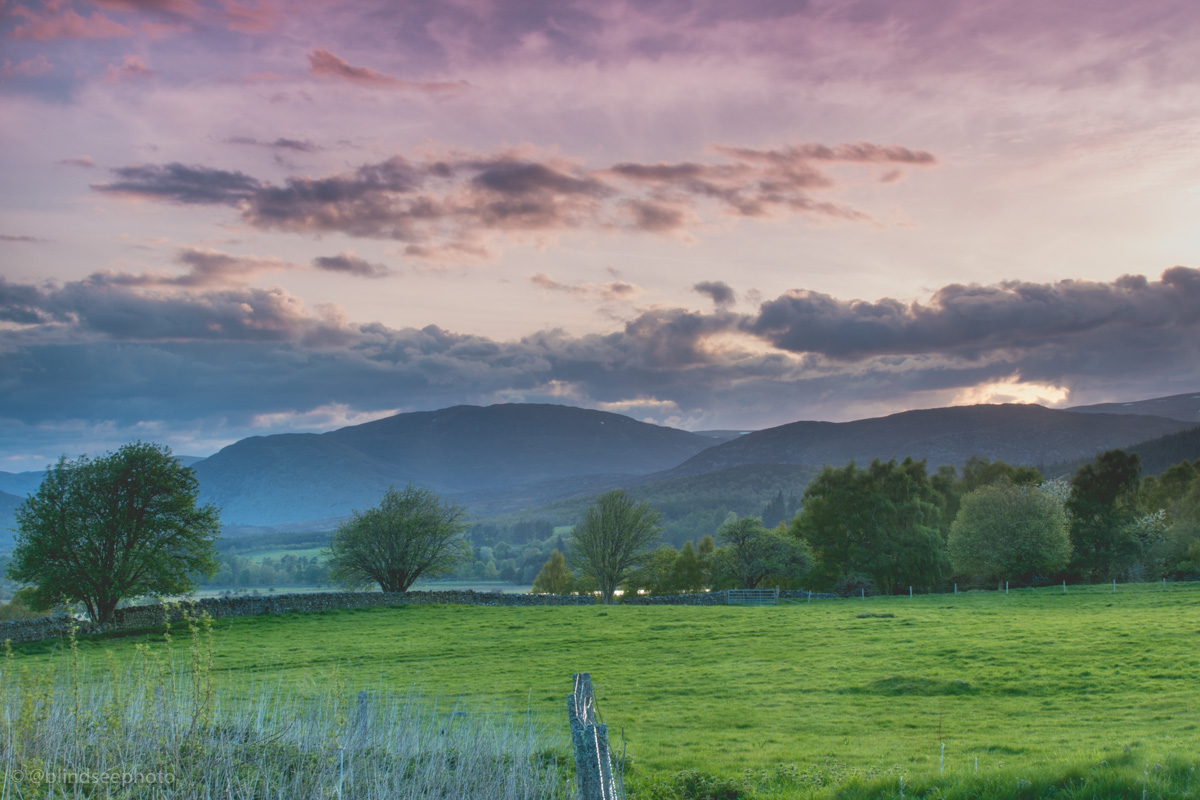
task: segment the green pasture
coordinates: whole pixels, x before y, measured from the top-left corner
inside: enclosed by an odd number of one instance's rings
[[[1087,779],[1090,770],[1116,769],[1142,779],[1149,796],[1193,796],[1191,768],[1200,763],[1200,587],[1191,585],[1131,586],[1035,590],[825,601],[767,607],[624,606],[498,608],[424,606],[218,620],[215,629],[217,679],[228,689],[264,682],[308,692],[336,677],[351,689],[411,689],[483,713],[501,707],[558,715],[566,728],[565,702],[572,672],[591,672],[602,717],[617,741],[625,736],[634,787],[689,769],[747,781],[750,776],[807,773],[810,781],[857,786],[925,785],[925,797],[956,780],[971,786],[1029,780],[1034,790],[1057,776]],[[134,643],[159,638],[160,633],[88,639],[80,644],[84,655],[109,650],[120,659],[134,657]],[[61,642],[16,646],[18,663],[60,657]],[[187,637],[175,630],[175,647],[187,648]]]

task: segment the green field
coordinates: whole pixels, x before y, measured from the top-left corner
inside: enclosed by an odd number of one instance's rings
[[[1030,781],[1029,797],[1067,779],[1124,785],[1133,797],[1192,796],[1192,769],[1200,755],[1200,587],[1189,585],[1073,589],[1064,597],[1059,589],[828,601],[757,608],[662,606],[488,608],[423,606],[225,620],[216,623],[216,671],[227,689],[265,681],[311,692],[337,671],[353,689],[385,687],[464,702],[468,708],[532,710],[564,718],[571,672],[591,671],[602,717],[627,743],[634,789],[689,769],[753,782],[758,773],[802,775],[797,786],[886,787],[904,780],[911,795],[959,786],[946,796],[977,796],[967,787]],[[81,650],[130,658],[141,635],[83,641]],[[54,658],[58,642],[16,647],[18,662]]]

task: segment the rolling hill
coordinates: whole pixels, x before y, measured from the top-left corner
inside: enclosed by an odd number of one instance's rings
[[[1078,413],[1129,414],[1156,416],[1188,422],[1194,425],[1200,425],[1200,393],[1186,393],[1179,395],[1130,402],[1110,403],[1073,407],[1066,410]]]
[[[962,465],[972,454],[1016,464],[1040,465],[1090,457],[1099,451],[1134,444],[1192,427],[1182,421],[1152,416],[1082,413],[1049,409],[1040,406],[1007,404],[966,406],[910,411],[883,417],[843,423],[819,422],[798,422],[754,432],[703,451],[677,466],[652,477],[656,480],[706,473],[751,464],[841,465],[853,460],[864,464],[877,457],[884,459],[911,457],[927,460],[931,470],[942,464]]]
[[[348,515],[352,509],[373,506],[388,486],[412,482],[468,502],[472,492],[491,497],[508,491],[538,505],[554,498],[616,484],[622,479],[670,468],[713,444],[714,438],[641,422],[616,414],[557,405],[510,404],[485,407],[461,406],[430,412],[407,413],[322,434],[287,434],[244,439],[195,464],[203,501],[219,505],[225,525],[267,525],[331,520]]]

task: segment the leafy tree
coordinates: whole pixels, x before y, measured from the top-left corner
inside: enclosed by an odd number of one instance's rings
[[[704,589],[705,582],[701,564],[691,541],[687,541],[679,552],[673,564],[669,581],[669,591],[681,593],[699,592]]]
[[[1006,481],[982,486],[964,496],[958,513],[952,525],[948,544],[951,561],[956,573],[983,575],[988,578],[1030,580],[1033,576],[1058,572],[1067,566],[1071,554],[1067,515],[1062,503],[1052,494],[1034,486],[1018,486]]]
[[[813,577],[824,586],[832,586],[845,576],[855,574],[869,577],[880,590],[888,594],[895,585],[929,586],[939,581],[948,565],[945,543],[940,530],[943,498],[933,487],[923,463],[907,458],[900,464],[875,459],[867,469],[858,469],[853,462],[841,468],[825,467],[806,489],[800,514],[792,521],[790,532],[811,545],[816,563]]]
[[[533,581],[532,590],[537,593],[558,594],[568,594],[572,589],[573,577],[567,568],[564,557],[560,551],[555,548]]]
[[[361,587],[376,583],[386,592],[406,592],[420,576],[434,577],[453,572],[457,563],[471,558],[472,550],[462,534],[468,529],[464,521],[465,509],[455,503],[443,500],[435,492],[409,484],[404,490],[388,489],[379,505],[364,512],[354,511],[351,518],[338,527],[325,554],[328,560],[330,578],[343,585]]]
[[[930,477],[932,488],[944,497],[942,524],[943,531],[948,535],[950,526],[957,515],[962,497],[982,487],[1006,482],[1018,486],[1042,484],[1042,477],[1037,468],[1030,466],[1014,466],[1002,461],[991,461],[985,457],[973,455],[965,462],[961,479],[953,466],[943,465]]]
[[[811,551],[803,541],[788,537],[779,531],[764,528],[759,519],[747,517],[727,522],[718,529],[717,537],[724,545],[724,570],[736,579],[738,588],[759,588],[767,584],[771,578],[784,582],[789,582],[807,571],[811,564]]]
[[[8,573],[12,579],[33,586],[26,596],[40,610],[64,600],[83,603],[92,619],[103,624],[111,621],[120,600],[151,594],[173,595],[193,591],[197,577],[216,573],[214,542],[219,532],[218,510],[213,505],[197,506],[198,485],[192,470],[179,464],[166,446],[136,442],[100,458],[62,459],[48,472],[37,492],[17,509],[18,539]]]
[[[624,590],[634,593],[642,591],[652,594],[667,594],[675,592],[671,582],[673,569],[679,553],[668,544],[662,544],[648,556],[640,567],[632,571],[623,583]]]
[[[1102,453],[1094,461],[1081,467],[1072,478],[1067,508],[1071,516],[1071,539],[1074,555],[1072,570],[1084,578],[1103,580],[1116,577],[1136,561],[1142,546],[1131,525],[1137,516],[1137,493],[1140,487],[1141,470],[1139,456],[1118,449]]]
[[[617,587],[628,577],[632,570],[644,563],[653,550],[659,536],[658,515],[646,502],[634,503],[623,490],[612,490],[600,496],[586,512],[584,521],[573,529],[568,564],[585,576],[591,578],[596,582],[605,604],[610,603]]]

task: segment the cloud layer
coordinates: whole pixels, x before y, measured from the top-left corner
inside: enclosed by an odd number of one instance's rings
[[[289,177],[281,185],[263,181],[242,172],[176,163],[127,166],[114,170],[114,180],[92,185],[100,193],[187,205],[226,205],[237,209],[243,222],[259,230],[309,234],[333,233],[404,242],[407,256],[431,259],[487,256],[493,238],[585,230],[629,231],[674,236],[700,227],[706,210],[730,217],[764,217],[796,214],[866,222],[870,216],[840,202],[814,198],[846,181],[830,170],[840,165],[868,165],[888,168],[874,180],[893,181],[895,168],[936,164],[934,155],[901,147],[858,143],[832,146],[805,143],[777,150],[714,146],[715,162],[643,163],[622,162],[605,168],[587,169],[570,160],[517,151],[485,155],[453,153],[416,160],[399,156],[326,177]]]
[[[184,294],[162,294],[160,283],[136,284],[106,274],[52,288],[0,281],[0,320],[5,320],[0,361],[6,380],[8,421],[26,432],[80,424],[100,428],[130,429],[151,419],[183,430],[212,425],[213,408],[221,408],[221,428],[231,439],[249,433],[254,418],[282,419],[325,406],[371,411],[524,400],[626,408],[658,422],[737,426],[779,424],[803,415],[844,417],[847,409],[874,409],[898,392],[944,400],[979,383],[1011,381],[1045,382],[1071,391],[1076,402],[1098,387],[1125,386],[1131,393],[1147,375],[1173,369],[1178,385],[1193,385],[1200,377],[1200,271],[1174,266],[1155,281],[1132,275],[1107,283],[1075,281],[942,287],[925,303],[844,300],[799,290],[763,303],[752,313],[733,313],[723,304],[711,313],[672,308],[644,311],[611,334],[576,336],[552,329],[507,342],[430,327],[415,329],[349,322],[331,308],[316,312],[282,289],[222,288]],[[228,284],[229,272],[254,266],[190,250],[179,259],[192,265],[200,285]],[[611,287],[575,288],[534,278],[549,291],[611,292]],[[100,374],[123,375],[122,381],[99,380]],[[724,299],[720,285],[704,292]]]

